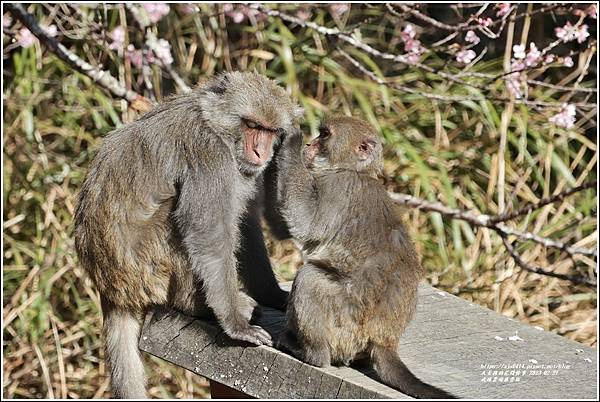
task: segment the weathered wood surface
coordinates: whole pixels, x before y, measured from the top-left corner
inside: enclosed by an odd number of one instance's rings
[[[402,340],[400,355],[407,366],[421,379],[463,398],[570,398],[595,398],[597,394],[597,355],[596,350],[540,329],[528,326],[424,284],[419,291],[420,296],[416,319],[411,323]],[[307,365],[273,348],[248,346],[231,340],[213,323],[192,318],[170,310],[156,308],[146,317],[139,343],[140,349],[213,380],[258,398],[396,398],[405,399],[409,397],[376,381],[367,370],[344,367],[321,369]],[[266,309],[258,322],[276,338],[282,327],[284,318],[282,312]]]

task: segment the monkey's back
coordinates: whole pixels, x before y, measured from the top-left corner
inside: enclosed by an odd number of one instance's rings
[[[184,283],[193,281],[187,268],[187,258],[181,248],[172,215],[178,196],[177,182],[192,160],[210,152],[218,144],[210,144],[211,140],[199,136],[197,142],[186,141],[178,133],[202,130],[202,122],[197,110],[185,110],[186,119],[175,119],[181,113],[185,103],[178,97],[166,102],[139,119],[107,135],[93,160],[80,192],[74,221],[75,244],[81,263],[98,288],[102,296],[115,306],[142,311],[150,303],[165,303],[169,297],[169,286],[176,282]]]
[[[342,323],[329,338],[333,352],[343,360],[371,342],[388,347],[395,346],[415,312],[418,284],[424,273],[415,250],[402,221],[401,210],[388,195],[384,186],[369,176],[350,171],[338,171],[332,174],[321,176],[317,181],[320,206],[314,219],[316,236],[321,236],[319,247],[307,253],[306,258],[326,262],[328,270],[338,273],[333,282],[337,290],[325,297],[329,300],[322,302],[331,304],[329,317],[330,323]]]

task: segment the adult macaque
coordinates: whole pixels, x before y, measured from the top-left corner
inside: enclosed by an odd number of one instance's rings
[[[95,157],[81,191],[75,217],[75,246],[81,262],[99,290],[102,302],[107,361],[110,367],[113,395],[125,398],[142,398],[146,396],[144,370],[137,346],[141,319],[150,304],[166,304],[194,315],[213,314],[229,337],[259,345],[271,345],[271,339],[266,330],[248,323],[257,302],[238,289],[237,260],[253,262],[253,266],[241,264],[241,275],[249,290],[262,303],[279,308],[285,305],[286,295],[277,284],[269,264],[257,219],[247,207],[255,192],[257,178],[272,158],[273,148],[294,125],[303,111],[274,82],[259,74],[234,72],[220,75],[188,94],[172,97],[136,121],[110,133]]]
[[[347,365],[355,359],[368,359],[383,382],[411,396],[421,398],[453,398],[451,394],[424,383],[412,374],[398,357],[399,339],[415,313],[418,283],[424,275],[418,256],[402,223],[398,208],[376,178],[382,167],[382,144],[374,128],[364,121],[348,117],[326,119],[320,129],[320,135],[302,150],[302,136],[298,131],[286,138],[277,158],[278,168],[277,197],[292,236],[302,247],[304,266],[297,272],[288,303],[287,322],[281,345],[309,364],[321,367],[333,364]]]

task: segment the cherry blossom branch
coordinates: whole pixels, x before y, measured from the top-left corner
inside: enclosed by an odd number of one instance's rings
[[[282,19],[281,20],[293,23],[305,28],[310,28],[326,36],[333,36],[343,41],[376,57],[397,62],[419,68],[425,71],[439,76],[455,83],[472,87],[485,92],[490,92],[490,85],[483,86],[474,84],[456,77],[461,74],[449,74],[445,72],[437,70],[421,63],[409,63],[404,55],[396,55],[378,50],[365,43],[361,42],[357,37],[342,32],[336,28],[329,28],[318,24],[312,21],[306,21],[280,11],[271,9],[261,4],[251,4],[250,7],[270,16]],[[516,99],[514,103],[524,104],[530,106],[559,108],[562,104],[558,102],[547,102],[522,99]],[[434,99],[450,101],[461,101],[468,100],[464,97],[451,97],[434,94],[425,94],[419,91],[413,90],[413,93]],[[478,97],[472,100],[480,101],[485,100],[492,100],[500,102],[510,102],[511,99],[507,97],[489,97]],[[594,108],[598,105],[591,103],[584,102],[573,105],[580,108]]]
[[[452,25],[446,24],[439,21],[422,13],[416,9],[408,6],[404,4],[396,4],[400,9],[406,13],[408,13],[421,20],[435,27],[443,30],[452,31],[459,31],[468,30],[474,28],[469,25],[473,18],[470,18],[466,21],[454,26]],[[390,3],[386,3],[386,7],[392,12],[397,12]]]
[[[140,7],[133,4],[126,4],[127,9],[131,12],[136,22],[145,34],[146,41],[145,42],[146,46],[152,51],[154,56],[160,60],[162,66],[182,92],[187,93],[192,90],[175,70],[170,63],[162,56],[162,52],[158,47],[158,39],[154,33],[149,29],[147,29],[150,25],[150,21],[145,11]]]
[[[535,242],[549,248],[558,249],[565,252],[571,256],[578,254],[597,258],[597,251],[590,249],[573,247],[565,243],[540,236],[536,234],[512,228],[499,222],[493,222],[494,216],[482,214],[477,214],[472,212],[450,207],[437,202],[431,202],[409,195],[389,192],[390,197],[398,203],[427,211],[437,212],[452,219],[464,220],[474,226],[481,227],[485,227],[493,230],[500,234],[507,236],[515,236],[523,240]]]
[[[90,78],[96,83],[118,98],[124,99],[136,109],[141,110],[146,110],[151,103],[148,99],[137,93],[122,86],[110,73],[90,64],[71,52],[62,44],[43,30],[32,15],[28,13],[22,4],[18,3],[7,3],[5,6],[7,10],[35,35],[50,51],[74,69]]]
[[[425,97],[425,98],[448,102],[475,101],[479,102],[489,100],[503,102],[509,102],[510,98],[498,97],[491,97],[452,95],[444,95],[427,92],[416,89],[380,78],[338,46],[335,48],[354,66],[378,84],[387,86],[394,89]],[[531,106],[558,108],[562,104],[555,102],[548,102],[523,99],[515,99],[514,102],[518,104],[525,104]],[[581,108],[592,108],[597,105],[584,102],[572,104]]]

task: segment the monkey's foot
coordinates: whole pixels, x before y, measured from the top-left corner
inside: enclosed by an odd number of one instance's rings
[[[234,339],[248,342],[259,346],[262,345],[272,346],[272,340],[270,334],[262,328],[258,326],[253,325],[249,325],[244,328],[236,329],[229,331],[225,331],[230,338]]]

